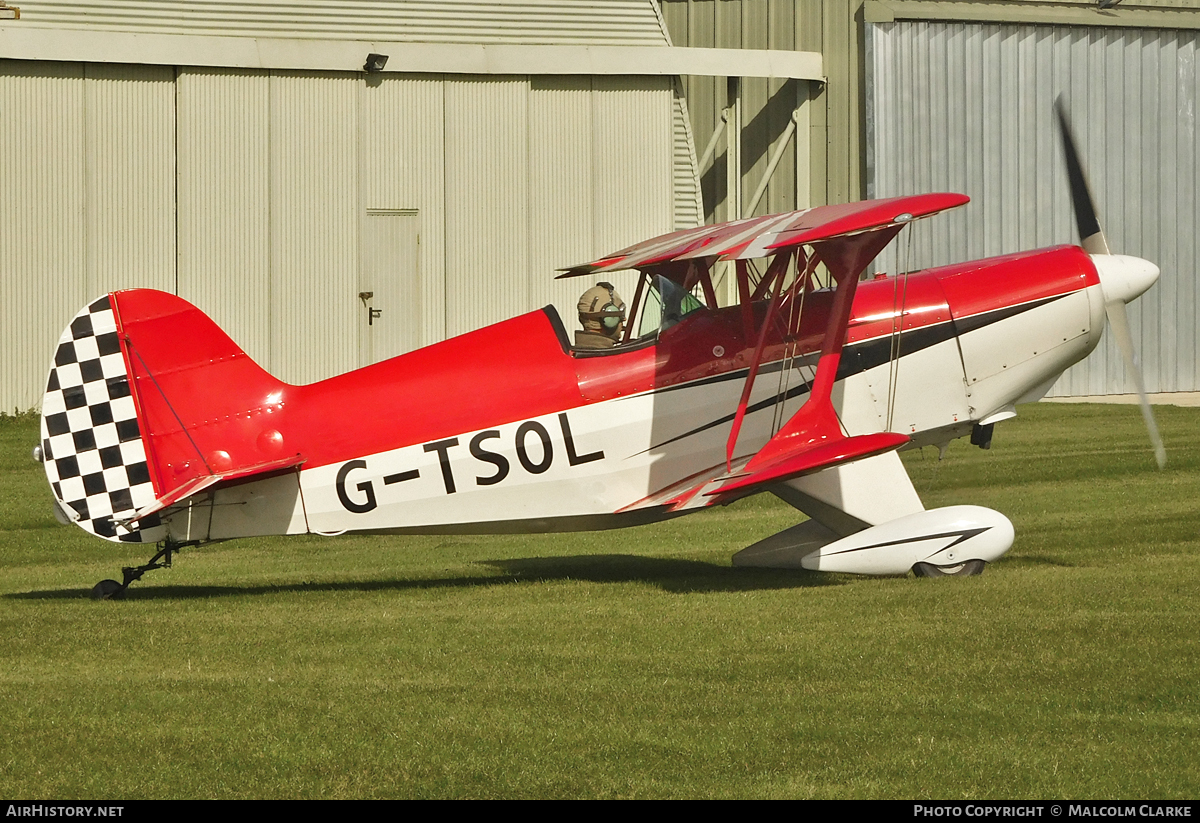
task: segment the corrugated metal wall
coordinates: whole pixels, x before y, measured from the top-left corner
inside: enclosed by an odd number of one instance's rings
[[[87,298],[84,274],[86,270],[84,144],[84,87],[82,66],[54,65],[54,83],[36,82],[44,70],[36,64],[12,62],[0,79],[0,98],[5,101],[5,116],[0,117],[0,145],[5,146],[4,172],[0,176],[0,272],[0,345],[4,354],[0,411],[24,410],[37,403],[64,316],[68,319]],[[29,238],[24,242],[13,242],[12,238]]]
[[[307,382],[553,302],[572,326],[575,300],[587,283],[553,281],[554,270],[673,229],[679,218],[673,182],[681,175],[672,78],[563,78],[422,76],[189,69],[0,61],[0,136],[11,158],[38,158],[37,163],[9,163],[0,181],[3,334],[9,354],[0,384],[0,408],[29,408],[37,403],[55,339],[71,315],[94,295],[113,288],[148,286],[176,292],[208,311],[258,362],[288,381]],[[403,331],[363,348],[362,276],[388,248],[403,249],[410,282],[375,287],[384,323],[403,323]]]
[[[536,236],[529,246],[530,272],[547,272],[591,258],[594,247],[595,195],[595,174],[591,160],[595,150],[594,115],[591,93],[591,79],[586,77],[532,78],[529,107],[529,225]],[[558,306],[565,322],[571,322],[573,312],[570,307],[581,291],[574,280],[550,282],[544,299]],[[536,227],[553,227],[549,232]]]
[[[170,68],[45,64],[5,60],[0,75],[0,145],[4,146],[4,169],[0,179],[0,336],[5,365],[0,375],[0,410],[28,409],[39,401],[53,347],[67,320],[104,285],[118,289],[137,283],[170,290],[175,286],[174,73]]]
[[[117,5],[107,0],[26,0],[20,3],[22,25],[145,33],[357,40],[378,40],[465,43],[539,43],[607,45],[629,44],[666,45],[660,22],[652,0],[589,0],[564,3],[559,0],[440,0],[433,2],[344,2],[302,5],[286,0],[244,0],[240,2],[177,2],[173,0],[125,0]]]
[[[311,381],[355,367],[363,361],[358,331],[367,308],[358,298],[363,248],[374,225],[365,216],[405,212],[419,225],[419,284],[390,299],[374,284],[381,325],[406,324],[392,355],[554,302],[571,325],[580,284],[552,281],[553,270],[672,229],[672,95],[669,79],[385,76],[364,82],[360,75],[182,71],[180,83],[181,122],[191,130],[180,140],[180,213],[198,218],[181,229],[180,293],[226,323],[251,355],[287,381]],[[222,102],[237,115],[203,117],[202,110]],[[221,164],[225,152],[251,164]],[[212,249],[198,258],[184,253]],[[210,233],[208,214],[217,217]]]
[[[360,206],[358,91],[364,81],[352,75],[272,72],[270,87],[270,215],[272,347],[271,368],[286,380],[305,383],[355,368],[358,364],[357,327],[361,312],[357,297]]]
[[[174,69],[165,67],[88,64],[85,68],[84,101],[85,179],[89,182],[85,189],[87,289],[96,293],[103,282],[110,288],[125,288],[138,283],[173,286],[175,263],[175,217],[174,210],[175,170],[174,146],[175,138]]]
[[[810,21],[804,13],[811,0],[663,0],[660,6],[674,45],[693,47],[822,51],[818,44],[814,47],[811,36],[802,47],[802,27]],[[809,89],[796,87],[804,81],[746,77],[742,82],[742,142],[740,171],[745,205],[764,177],[771,156],[784,137],[794,109],[811,94]],[[825,139],[815,140],[815,152],[810,150],[808,127],[792,137],[754,214],[759,215],[787,211],[819,201],[824,192]],[[684,77],[683,82],[697,152],[702,151],[721,122],[721,113],[730,101],[725,77]],[[730,213],[726,171],[726,135],[721,135],[715,155],[701,177],[704,212],[710,223],[752,215]],[[808,186],[814,161],[822,170],[818,191],[797,191],[798,178]],[[797,156],[804,167],[797,175]],[[799,141],[799,151],[792,141]]]
[[[673,141],[672,122],[673,95],[669,78],[596,77],[593,82],[594,208],[593,241],[598,254],[624,247],[632,242],[672,230]],[[629,208],[612,208],[618,203],[627,203]]]
[[[180,70],[178,92],[179,140],[178,157],[179,251],[177,292],[209,313],[255,360],[291,381],[306,382],[357,366],[357,304],[346,298],[359,264],[358,84],[351,77],[245,71]]]
[[[626,77],[596,77],[593,83],[593,250],[592,257],[623,248],[637,241],[672,231],[676,227],[672,190],[674,177],[673,124],[674,95],[671,78],[645,79]],[[556,302],[569,329],[577,327],[577,297],[590,284],[579,278],[570,281],[571,300]],[[623,272],[607,276],[628,301],[632,296],[636,274]]]
[[[524,78],[489,77],[457,77],[446,80],[445,93],[447,279],[446,283],[446,336],[459,334],[529,309],[529,227],[526,214],[529,200],[527,171],[529,82]]]
[[[271,155],[270,78],[267,72],[236,72],[189,69],[178,72],[178,293],[195,304],[205,306],[212,317],[255,361],[273,363],[271,340],[272,273],[271,256]]]
[[[911,245],[888,251],[879,262],[888,270],[938,264],[1077,240],[1052,106],[1057,94],[1066,94],[1102,223],[1113,250],[1153,259],[1164,271],[1158,284],[1129,308],[1149,392],[1200,390],[1200,344],[1195,321],[1200,304],[1196,242],[1200,224],[1195,192],[1200,181],[1200,156],[1196,138],[1197,32],[1086,27],[899,22],[868,26],[873,196],[941,190],[962,191],[973,198],[967,208],[917,224]],[[1110,339],[1095,354],[1066,373],[1055,386],[1055,395],[1125,394],[1136,389]]]
[[[675,90],[675,104],[673,109],[674,195],[674,210],[673,229],[679,230],[704,224],[704,211],[694,136],[691,129],[690,116],[686,98],[680,84]]]
[[[393,291],[407,328],[385,344],[411,348],[554,299],[571,323],[577,283],[551,283],[550,271],[672,227],[671,177],[684,182],[675,201],[676,226],[695,224],[695,176],[683,121],[670,133],[672,100],[667,77],[618,93],[633,107],[614,106],[607,124],[593,117],[601,92],[587,79],[565,106],[588,112],[584,133],[541,119],[529,79],[389,75],[384,79],[347,75],[0,60],[0,138],[7,160],[0,187],[5,242],[0,244],[0,340],[7,355],[0,379],[0,409],[29,408],[39,399],[47,361],[62,325],[87,299],[106,289],[143,284],[175,291],[204,307],[253,356],[288,380],[313,380],[363,361],[361,279],[390,247],[402,249],[420,282]],[[434,2],[350,2],[304,8],[282,0],[212,2],[29,0],[12,31],[62,30],[65,36],[92,32],[323,41],[668,46],[670,42],[655,0],[438,0]],[[616,200],[568,184],[582,170],[590,180],[640,160],[644,146],[608,144],[593,132],[610,129],[634,140],[664,140],[649,153],[664,164]],[[550,171],[553,156],[585,165]],[[642,123],[648,94],[657,113]],[[465,188],[446,191],[448,177]]]

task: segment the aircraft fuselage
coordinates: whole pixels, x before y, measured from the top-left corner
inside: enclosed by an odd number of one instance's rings
[[[299,444],[306,460],[300,470],[222,488],[163,514],[163,526],[175,540],[202,540],[275,533],[548,531],[615,527],[675,516],[711,504],[702,481],[723,474],[726,440],[756,342],[737,307],[695,311],[651,340],[595,353],[572,352],[554,315],[541,310],[320,383],[273,389],[269,427],[255,414],[232,441],[261,449],[260,460]],[[1039,398],[1062,371],[1088,354],[1099,341],[1104,307],[1094,265],[1080,249],[1067,246],[864,282],[858,289],[833,399],[846,434],[889,431],[907,434],[913,445],[946,443],[1021,401]],[[786,362],[784,339],[769,339],[734,458],[734,467],[752,456],[804,401],[832,293],[809,294],[799,337],[802,356]],[[766,308],[757,304],[754,331]]]

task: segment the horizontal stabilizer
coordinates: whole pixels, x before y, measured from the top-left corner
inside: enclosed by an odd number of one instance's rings
[[[282,459],[270,461],[225,472],[192,478],[157,499],[151,504],[139,510],[126,520],[120,521],[126,525],[163,510],[176,503],[186,499],[220,483],[254,477],[261,479],[268,475],[300,467],[306,460],[300,454]]]

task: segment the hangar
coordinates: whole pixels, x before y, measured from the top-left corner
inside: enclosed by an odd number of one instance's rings
[[[891,271],[1074,240],[1050,113],[1054,94],[1066,90],[1083,136],[1102,217],[1115,248],[1160,262],[1165,277],[1133,316],[1151,392],[1200,390],[1196,273],[1195,42],[1200,12],[1184,0],[1063,0],[663,0],[355,2],[302,9],[274,0],[227,3],[18,0],[0,4],[0,202],[3,206],[0,409],[36,407],[57,331],[79,306],[101,291],[138,285],[173,291],[205,309],[263,366],[292,383],[315,380],[553,302],[570,323],[578,285],[552,282],[552,270],[673,228],[833,202],[938,189],[965,191],[975,204],[939,221],[879,267]],[[1118,356],[1104,347],[1058,382],[1057,395],[1131,392]]]
[[[23,3],[0,28],[0,136],[10,158],[0,182],[5,210],[5,350],[22,362],[5,373],[3,409],[37,405],[53,328],[96,293],[137,284],[175,292],[204,308],[262,365],[290,382],[310,382],[553,302],[571,323],[578,285],[553,282],[552,271],[640,239],[702,222],[693,138],[677,77],[714,71],[820,78],[818,55],[672,48],[657,6],[645,0],[600,0],[588,3],[529,2],[343,3],[297,13],[293,4],[262,1],[229,4],[134,2],[121,3]]]
[[[821,54],[826,77],[810,107],[809,203],[816,204],[944,190],[969,194],[970,206],[914,227],[911,244],[884,251],[877,268],[892,272],[1076,241],[1052,105],[1060,92],[1068,100],[1105,230],[1114,250],[1154,260],[1163,268],[1160,283],[1132,308],[1131,323],[1150,393],[1200,391],[1200,264],[1196,238],[1200,236],[1200,149],[1196,137],[1200,4],[1190,0],[846,0],[660,0],[675,45],[809,50]],[[1049,393],[1060,396],[1127,394],[1137,390],[1110,338],[1092,355],[1066,372]],[[764,104],[778,81],[745,80],[755,87],[753,112],[743,113],[743,169],[763,161],[749,152],[781,132],[781,107]],[[713,128],[714,107],[692,89],[712,83],[687,77],[688,101],[698,145]],[[702,178],[706,195],[714,181]]]

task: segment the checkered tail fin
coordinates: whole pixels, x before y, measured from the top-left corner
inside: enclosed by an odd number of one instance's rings
[[[297,469],[304,457],[284,447],[283,412],[288,386],[261,369],[202,311],[173,294],[137,289],[111,293],[92,302],[73,319],[58,342],[43,398],[41,427],[43,462],[54,496],[66,517],[94,535],[115,541],[147,543],[165,539],[172,510],[208,490],[253,476]]]
[[[41,429],[43,461],[55,497],[66,516],[96,536],[129,542],[155,542],[163,531],[157,518],[150,518],[132,528],[121,527],[116,520],[154,502],[155,494],[110,295],[94,300],[72,320],[60,339],[50,371],[42,405]]]

